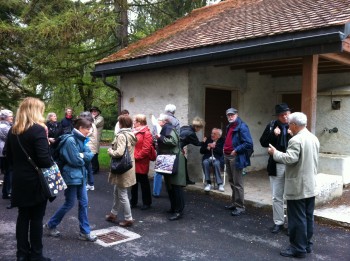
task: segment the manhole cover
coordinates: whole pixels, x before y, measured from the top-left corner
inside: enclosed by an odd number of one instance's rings
[[[97,239],[96,243],[102,246],[107,247],[127,242],[141,237],[140,235],[126,229],[119,227],[114,226],[108,228],[92,231],[91,232],[92,234],[97,236],[98,240]]]
[[[107,244],[110,244],[119,241],[124,240],[129,238],[128,236],[121,234],[115,231],[110,231],[112,232],[104,233],[106,234],[97,235],[97,238]]]

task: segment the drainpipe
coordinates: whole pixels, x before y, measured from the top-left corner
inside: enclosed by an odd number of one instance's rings
[[[117,90],[118,96],[118,113],[119,115],[121,111],[121,107],[122,95],[121,90],[116,86],[108,82],[107,83],[106,77],[103,73],[102,75],[102,79],[104,84],[109,87],[115,90],[116,92]]]

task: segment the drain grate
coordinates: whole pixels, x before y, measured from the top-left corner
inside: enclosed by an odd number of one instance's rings
[[[129,238],[129,237],[115,231],[110,231],[110,232],[103,234],[97,235],[97,238],[107,244],[109,244],[124,240]]]

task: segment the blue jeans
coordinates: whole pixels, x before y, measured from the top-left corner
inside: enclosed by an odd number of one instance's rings
[[[80,232],[84,234],[90,234],[90,228],[88,219],[87,214],[88,204],[88,200],[86,188],[85,183],[81,185],[68,185],[68,188],[64,191],[65,197],[65,202],[61,207],[51,218],[48,223],[49,228],[56,228],[60,223],[67,212],[73,207],[75,202],[75,198],[77,198],[79,202],[78,215],[79,222]]]
[[[297,200],[287,200],[287,208],[288,224],[289,238],[291,247],[294,252],[302,253],[306,253],[306,248],[311,248],[313,243],[311,241],[313,234],[314,218],[313,214],[315,205],[315,197],[310,197],[312,198],[308,198]]]
[[[90,161],[88,168],[87,169],[87,178],[88,182],[87,182],[90,186],[94,186],[94,177],[92,167],[92,165]]]
[[[202,165],[205,176],[205,180],[207,181],[207,184],[211,184],[210,172],[210,168],[211,166],[214,168],[215,176],[216,183],[219,185],[223,184],[222,177],[221,179],[220,166],[221,164],[219,160],[215,159],[215,161],[214,162],[210,161],[212,160],[207,159],[203,160]]]
[[[153,193],[154,196],[159,196],[162,188],[162,175],[158,173],[154,173],[153,191]]]

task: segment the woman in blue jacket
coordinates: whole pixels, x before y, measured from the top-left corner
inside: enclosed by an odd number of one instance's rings
[[[79,202],[79,210],[78,215],[80,231],[78,239],[92,242],[96,241],[97,237],[90,234],[90,227],[87,215],[88,204],[88,200],[86,188],[87,168],[93,156],[93,154],[86,144],[88,140],[86,137],[89,133],[92,126],[91,122],[86,119],[79,118],[74,121],[74,128],[71,134],[67,134],[62,137],[59,145],[58,146],[60,156],[60,160],[63,161],[62,175],[68,187],[65,191],[65,201],[59,210],[55,213],[44,227],[48,232],[50,236],[57,237],[61,234],[56,228],[60,223],[67,212],[74,206],[75,198],[77,198]]]

